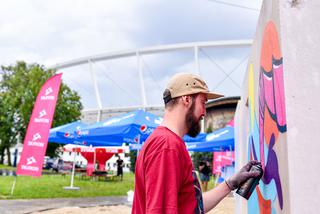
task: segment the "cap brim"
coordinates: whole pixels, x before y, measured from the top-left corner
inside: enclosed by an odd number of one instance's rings
[[[209,92],[205,93],[207,94],[207,99],[216,99],[222,97],[223,97],[225,96],[220,94]]]

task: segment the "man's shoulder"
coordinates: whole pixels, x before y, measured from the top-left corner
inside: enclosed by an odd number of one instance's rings
[[[169,145],[177,143],[183,143],[182,139],[170,130],[168,128],[164,127],[157,127],[151,135],[147,140],[147,142],[161,142],[165,144],[169,144]]]
[[[152,136],[162,136],[167,138],[174,139],[180,141],[182,141],[182,139],[176,134],[172,131],[166,127],[162,126],[158,126],[151,135]]]
[[[149,155],[151,154],[158,153],[164,150],[173,150],[179,153],[183,150],[185,146],[184,143],[181,138],[176,135],[165,127],[160,127],[155,130],[149,137],[145,143],[143,150],[142,148],[143,153],[145,153]]]

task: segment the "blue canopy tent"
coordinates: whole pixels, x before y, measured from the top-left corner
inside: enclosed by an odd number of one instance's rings
[[[95,147],[100,146],[120,146],[123,144],[118,144],[110,143],[108,144],[105,142],[94,141],[89,143],[80,139],[79,138],[83,129],[89,125],[83,123],[78,121],[70,123],[61,126],[50,129],[48,142],[50,142],[62,144],[69,144],[87,146],[91,146]]]
[[[199,134],[195,137],[190,137],[189,135],[185,135],[183,138],[183,141],[187,143],[196,142],[204,142],[206,139],[206,135],[208,134],[204,133],[201,133]],[[130,150],[141,150],[142,146],[142,144],[130,144],[129,147]]]
[[[139,110],[114,117],[110,118],[106,120],[86,127],[82,130],[78,140],[86,142],[88,144],[93,143],[98,144],[102,144],[98,146],[109,145],[120,146],[124,143],[135,144],[144,142],[146,139],[152,132],[161,122],[162,118],[154,115],[143,110]]]
[[[203,152],[223,151],[226,150],[234,150],[234,127],[230,126],[227,126],[221,129],[220,129],[208,134],[207,135],[204,141],[196,142],[187,142],[186,144],[188,151]]]
[[[215,131],[215,132],[207,134],[205,133],[200,133],[197,137],[193,138],[187,135],[184,136],[183,139],[185,141],[188,151],[203,152],[225,151],[226,150],[234,150],[234,128],[230,126],[226,127]],[[131,144],[130,146],[130,150],[140,150],[142,146],[141,144]]]
[[[70,123],[60,126],[50,129],[48,142],[53,142],[61,144],[75,144],[84,145],[83,142],[77,141],[77,135],[79,135],[82,129],[88,125],[78,121]]]
[[[206,138],[207,134],[205,133],[200,133],[195,137],[190,137],[189,135],[185,135],[183,138],[183,141],[187,143],[192,142],[205,142],[206,140]]]

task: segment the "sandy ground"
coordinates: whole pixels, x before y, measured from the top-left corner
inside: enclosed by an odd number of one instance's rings
[[[221,201],[214,209],[207,213],[210,214],[234,214],[235,212],[235,198],[233,197],[227,197]]]
[[[108,213],[113,214],[126,214],[131,213],[131,207],[122,205],[118,205],[120,206],[105,206],[91,207],[85,208],[73,207],[69,207],[58,209],[51,210],[39,212],[34,212],[34,214],[92,214],[90,213],[99,214],[104,214]]]
[[[123,205],[118,205],[120,206],[107,206],[89,207],[85,208],[75,207],[68,207],[64,208],[45,211],[39,212],[34,212],[34,214],[87,214],[91,213],[100,214],[104,214],[108,213],[113,214],[126,214],[131,213],[131,207]],[[234,205],[235,205],[235,201],[234,197],[227,197],[214,209],[207,213],[210,214],[233,214],[235,210]]]

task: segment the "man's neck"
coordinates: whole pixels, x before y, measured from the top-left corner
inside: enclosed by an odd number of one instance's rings
[[[185,116],[183,112],[182,112],[178,109],[177,109],[170,110],[165,110],[163,121],[161,124],[161,126],[163,126],[169,129],[176,134],[182,138],[187,132],[187,128],[185,124]]]

